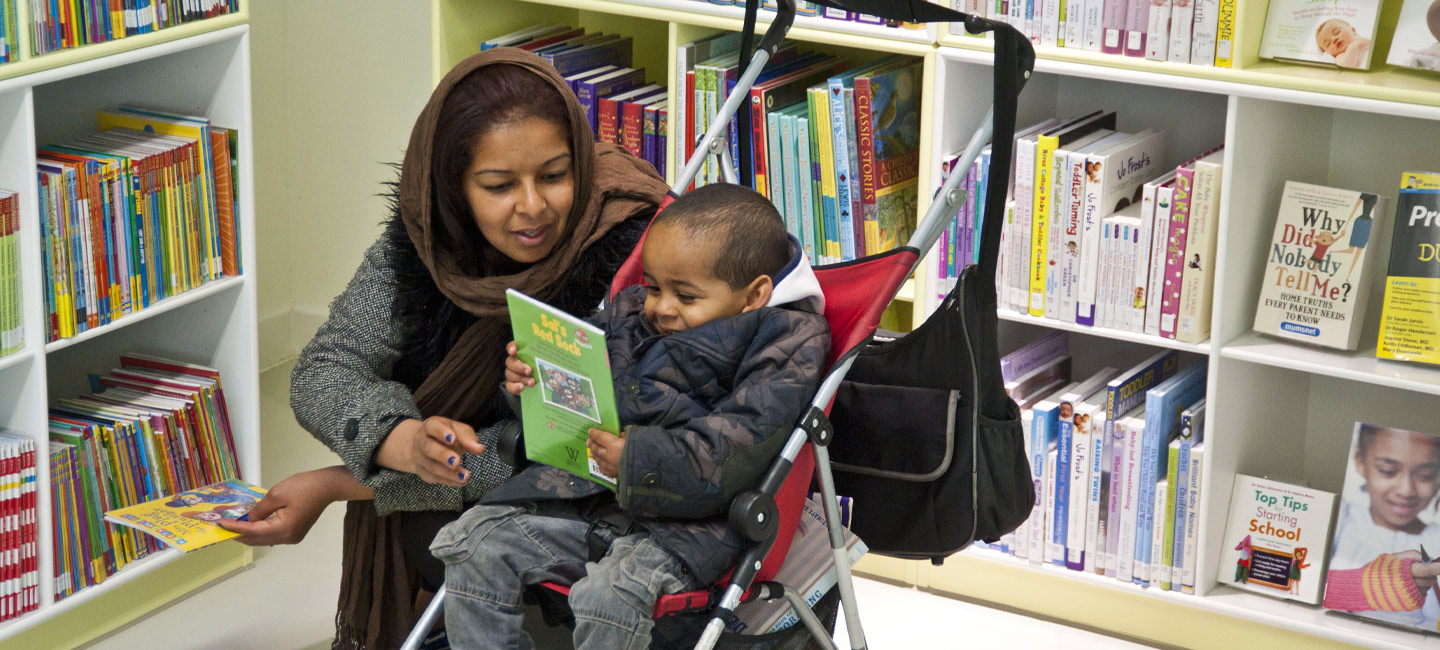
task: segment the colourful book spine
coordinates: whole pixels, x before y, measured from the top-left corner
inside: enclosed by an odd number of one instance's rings
[[[1101,51],[1108,54],[1124,54],[1126,45],[1126,23],[1129,0],[1104,0],[1103,12]]]
[[[657,149],[657,126],[658,112],[664,104],[658,103],[644,107],[642,119],[642,139],[640,156],[659,170],[656,155]]]
[[[1037,139],[1031,232],[1030,269],[1028,279],[1028,313],[1033,316],[1045,316],[1045,299],[1051,191],[1054,167],[1053,163],[1054,153],[1058,147],[1058,137],[1043,135]]]
[[[797,232],[798,228],[793,215],[789,213],[784,191],[783,176],[783,147],[778,144],[782,141],[782,126],[779,112],[775,111],[768,114],[766,119],[767,137],[766,155],[770,172],[767,176],[767,184],[769,188],[768,196],[784,218],[786,222],[787,232],[793,235]]]
[[[847,130],[847,144],[850,172],[849,187],[851,204],[850,209],[855,254],[857,258],[879,251],[870,250],[866,248],[862,200],[862,186],[858,141],[858,118],[855,108],[853,87],[847,86],[842,90],[845,115],[843,120],[851,126]]]
[[[834,163],[835,199],[839,241],[842,259],[851,260],[856,258],[854,227],[851,214],[850,177],[852,173],[848,144],[849,123],[845,119],[846,114],[843,91],[843,81],[837,77],[833,77],[828,81],[826,98],[832,137],[832,155],[826,157]]]
[[[854,83],[854,101],[856,121],[856,141],[861,189],[861,209],[859,213],[865,250],[869,253],[879,252],[879,238],[878,207],[876,203],[877,175],[874,141],[874,121],[871,109],[873,97],[871,93],[871,81],[869,77],[857,77]]]
[[[796,137],[797,133],[797,117],[793,106],[779,113],[781,136],[779,142],[781,158],[781,190],[786,207],[785,213],[787,222],[791,227],[791,232],[800,242],[808,257],[813,259],[812,248],[806,241],[806,225],[803,212],[801,189],[801,174]]]
[[[800,110],[794,118],[795,130],[795,148],[797,168],[796,180],[799,192],[799,208],[802,214],[803,246],[808,259],[814,264],[818,264],[822,254],[824,240],[820,230],[822,220],[818,219],[815,210],[814,169],[811,147],[811,139],[808,101],[799,106]]]
[[[828,85],[811,89],[810,96],[812,126],[816,128],[814,141],[817,146],[820,177],[820,193],[825,233],[825,255],[829,258],[828,262],[839,262],[843,257],[837,209],[838,191],[836,180],[836,170],[837,162],[834,155],[834,132],[828,99]]]
[[[655,160],[657,170],[669,180],[675,176],[667,171],[669,144],[668,136],[669,122],[669,112],[668,107],[662,104],[657,110],[656,124],[657,140]]]
[[[645,105],[637,101],[628,101],[620,104],[619,108],[621,121],[619,129],[619,144],[632,155],[643,158],[643,145]]]
[[[1159,332],[1160,336],[1171,339],[1176,338],[1183,275],[1190,202],[1194,178],[1194,167],[1177,169],[1176,181],[1168,227],[1168,237],[1165,252],[1165,273],[1162,287]]]
[[[1219,0],[1217,28],[1215,46],[1214,67],[1227,68],[1233,67],[1233,56],[1236,20],[1236,13],[1238,0]]]
[[[1127,56],[1143,58],[1146,54],[1147,36],[1149,21],[1149,12],[1151,8],[1151,0],[1129,0],[1126,17],[1126,40],[1124,54]]]

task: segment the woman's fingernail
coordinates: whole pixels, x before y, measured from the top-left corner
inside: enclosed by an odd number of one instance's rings
[[[465,481],[466,479],[466,473],[462,471],[458,473],[458,477],[460,481]]]
[[[446,437],[446,442],[449,443],[453,442],[453,434],[447,434]]]
[[[451,456],[453,457],[449,457],[448,462],[452,467],[455,463],[455,457]]]

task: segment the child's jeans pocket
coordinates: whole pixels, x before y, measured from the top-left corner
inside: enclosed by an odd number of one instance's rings
[[[454,521],[442,527],[429,547],[432,555],[446,564],[452,564],[467,561],[486,537],[507,519],[526,512],[524,508],[507,505],[477,505],[472,507]]]

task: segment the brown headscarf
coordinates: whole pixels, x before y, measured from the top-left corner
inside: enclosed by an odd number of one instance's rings
[[[511,287],[541,299],[555,298],[581,255],[613,227],[639,214],[653,214],[668,188],[651,167],[612,144],[596,144],[583,109],[560,74],[540,57],[518,49],[497,48],[469,57],[454,67],[439,83],[413,129],[404,160],[400,185],[400,211],[409,236],[441,292],[459,307],[477,318],[413,394],[420,413],[471,422],[493,397],[502,379],[503,347],[511,338],[505,291]],[[447,231],[434,207],[431,163],[438,117],[450,92],[467,75],[486,65],[511,64],[528,69],[555,86],[568,106],[575,192],[572,210],[559,242],[547,257],[514,274],[491,276],[466,272],[445,240]],[[398,648],[415,620],[416,575],[406,564],[398,543],[398,517],[378,518],[371,502],[352,502],[346,515],[342,579],[335,648]]]

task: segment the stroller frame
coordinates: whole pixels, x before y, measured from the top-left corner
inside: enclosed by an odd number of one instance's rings
[[[878,315],[858,341],[852,343],[832,365],[803,416],[756,490],[736,497],[730,516],[731,525],[770,531],[743,552],[720,599],[695,648],[712,650],[746,593],[765,600],[784,597],[818,643],[839,650],[800,592],[771,581],[751,584],[775,541],[775,497],[806,443],[811,442],[836,577],[851,649],[862,650],[867,647],[856,600],[851,570],[844,543],[832,470],[827,448],[832,432],[826,413],[857,355],[878,326]],[[819,0],[815,3],[878,14],[888,18],[928,21],[941,20],[963,21],[970,32],[995,31],[996,41],[995,93],[997,99],[975,130],[955,168],[963,169],[974,164],[997,129],[1012,134],[1016,125],[1014,100],[1033,70],[1034,54],[1029,41],[1009,25],[967,15],[924,0],[895,0],[892,5],[904,5],[890,15],[892,0]],[[740,111],[752,86],[794,23],[795,0],[777,0],[777,13],[728,97],[678,174],[665,204],[684,193],[711,155],[717,155],[722,178],[729,183],[739,183],[727,136],[729,125],[738,112],[747,123],[748,111]],[[938,192],[904,248],[911,252],[908,270],[896,276],[883,300],[888,305],[905,279],[914,273],[968,197],[961,184],[965,174],[951,174]],[[979,286],[993,289],[1000,234],[998,208],[1003,209],[1004,197],[992,194],[986,204],[978,276]],[[416,650],[438,617],[447,592],[442,584],[401,647],[405,650]],[[742,53],[749,51],[759,0],[747,0],[745,32],[742,37]],[[1011,142],[995,143],[992,167],[1010,167]],[[979,431],[979,409],[972,409],[971,435]],[[741,124],[741,150],[748,148],[748,131]],[[970,375],[978,380],[979,374],[971,355]]]

